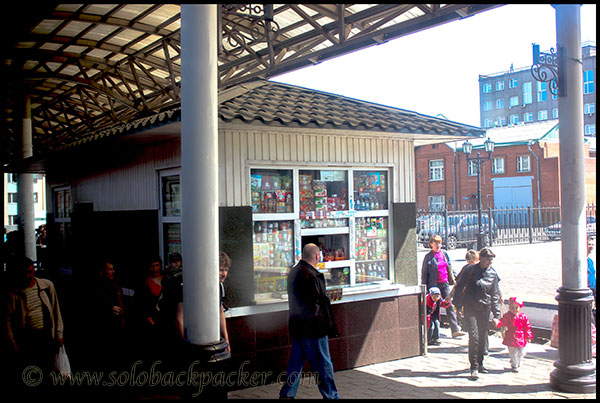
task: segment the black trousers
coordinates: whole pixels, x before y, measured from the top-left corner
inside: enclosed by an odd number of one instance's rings
[[[483,366],[483,359],[485,350],[488,344],[488,331],[490,312],[490,306],[479,305],[477,306],[465,306],[464,311],[464,319],[466,328],[467,328],[469,340],[468,349],[468,353],[471,370],[478,369]]]

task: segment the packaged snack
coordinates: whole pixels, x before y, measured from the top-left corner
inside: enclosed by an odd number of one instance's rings
[[[262,176],[260,175],[251,175],[251,191],[254,192],[260,191],[261,189]]]

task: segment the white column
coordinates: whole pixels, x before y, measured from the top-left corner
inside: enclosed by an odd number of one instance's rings
[[[24,236],[24,255],[34,261],[37,260],[36,254],[35,235],[35,215],[33,193],[33,174],[27,173],[21,173],[18,175],[17,192],[17,201],[19,221],[19,225],[23,232]],[[29,95],[25,97],[24,114],[22,121],[22,158],[25,159],[33,156],[32,135],[31,108]]]
[[[218,342],[220,338],[219,319],[220,310],[218,264],[219,233],[218,226],[218,118],[217,43],[217,5],[202,5],[182,4],[181,9],[181,87],[182,97],[181,172],[182,210],[182,234],[184,325],[187,340],[193,344],[207,344]]]
[[[566,64],[565,62],[567,97],[559,97],[560,169],[561,211],[562,265],[562,286],[568,288],[587,288],[586,212],[585,203],[584,129],[583,120],[583,82],[580,19],[580,5],[572,4],[554,5],[556,12],[557,45],[561,46],[565,49]]]

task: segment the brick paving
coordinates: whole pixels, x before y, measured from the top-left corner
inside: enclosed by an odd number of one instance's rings
[[[484,364],[489,370],[489,374],[480,374],[478,380],[474,381],[469,379],[470,374],[467,353],[467,335],[457,339],[450,338],[450,329],[441,328],[442,346],[430,346],[426,355],[385,362],[336,372],[335,377],[340,397],[346,399],[449,399],[453,398],[470,399],[554,399],[558,398],[579,399],[596,399],[596,393],[584,394],[569,393],[552,390],[549,383],[549,377],[554,368],[553,362],[558,358],[558,351],[547,344],[530,343],[527,348],[527,353],[519,373],[511,373],[507,348],[501,344],[501,338],[496,335],[490,336],[489,354],[484,360]],[[229,392],[228,399],[278,399],[279,384],[271,384],[263,386]],[[322,399],[316,385],[312,384],[299,386],[297,399]]]
[[[468,336],[453,340],[450,336],[450,329],[441,328],[442,344],[438,346],[430,346],[426,355],[418,356],[360,367],[334,373],[341,398],[349,399],[503,399],[507,398],[526,399],[596,399],[596,393],[580,394],[555,391],[550,387],[549,379],[559,352],[548,344],[529,343],[527,353],[519,373],[511,373],[507,348],[503,345],[499,336],[490,336],[490,353],[484,360],[485,366],[490,370],[489,374],[481,374],[477,381],[471,380],[467,355]],[[495,246],[491,248],[497,255],[493,265],[501,277],[501,290],[506,298],[513,295],[521,296],[525,301],[556,304],[556,290],[561,286],[561,241],[528,245]],[[228,392],[228,399],[278,399],[279,384],[271,384],[263,386]],[[299,386],[298,399],[322,399],[317,387],[312,383]],[[465,264],[464,257],[466,248],[448,251],[453,264],[457,271]],[[418,267],[419,275],[422,260],[427,250],[418,248]],[[595,261],[595,249],[592,254]],[[527,290],[522,288],[527,283]]]

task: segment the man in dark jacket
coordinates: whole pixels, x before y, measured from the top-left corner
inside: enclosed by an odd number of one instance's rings
[[[483,361],[488,333],[489,316],[491,309],[494,324],[497,324],[501,314],[501,294],[499,288],[500,278],[491,265],[495,255],[489,248],[483,248],[479,253],[480,263],[468,266],[459,274],[457,281],[457,289],[462,289],[466,283],[464,299],[464,316],[465,324],[468,330],[469,338],[468,352],[471,372],[471,379],[476,380],[479,372],[488,373],[487,369],[483,366]]]
[[[302,259],[288,274],[287,285],[289,308],[289,328],[292,339],[292,348],[287,369],[287,378],[280,391],[280,398],[295,398],[299,384],[302,368],[306,360],[310,362],[311,369],[319,374],[318,388],[325,399],[335,399],[339,397],[333,374],[333,367],[329,353],[328,336],[336,337],[338,333],[334,320],[330,301],[326,294],[324,274],[318,272],[315,268],[320,259],[320,251],[318,246],[314,244],[306,244],[302,253]]]

